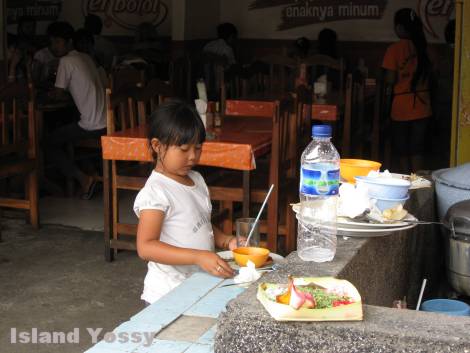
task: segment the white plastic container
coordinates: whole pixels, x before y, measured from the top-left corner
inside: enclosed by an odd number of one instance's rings
[[[302,154],[301,161],[301,173],[299,192],[301,206],[298,225],[297,248],[299,257],[305,261],[325,262],[334,259],[337,241],[336,234],[336,223],[337,201],[339,189],[339,166],[340,156],[331,142],[331,125],[313,125],[312,130],[313,139]]]

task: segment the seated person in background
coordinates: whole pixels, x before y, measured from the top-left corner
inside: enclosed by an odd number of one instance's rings
[[[290,54],[289,56],[293,58],[297,58],[302,59],[307,58],[310,52],[310,40],[305,37],[300,37],[295,40],[294,45],[294,49]]]
[[[328,28],[324,28],[319,32],[317,42],[317,54],[325,55],[330,57],[334,59],[338,59],[337,48],[337,33],[333,30]]]
[[[33,81],[37,87],[52,88],[50,87],[54,85],[56,72],[59,62],[59,58],[54,55],[51,49],[50,34],[57,22],[53,22],[48,26],[46,31],[49,41],[49,45],[39,50],[35,53],[33,57],[32,68],[32,75]]]
[[[154,25],[147,22],[143,22],[137,27],[135,37],[135,42],[130,53],[123,56],[119,62],[119,66],[123,67],[127,66],[135,68],[137,70],[146,70],[146,76],[150,78],[158,78],[165,81],[169,79],[169,55],[164,51],[164,46],[160,40],[158,33]]]
[[[108,71],[112,66],[114,58],[117,54],[116,48],[112,42],[102,36],[101,35],[103,25],[102,21],[100,17],[92,14],[90,14],[85,17],[84,28],[90,32],[93,36],[94,42],[94,51],[97,58],[101,65]]]
[[[74,36],[74,31],[70,24],[61,21],[50,34],[51,38],[51,49],[56,56],[60,57],[54,91],[51,95],[58,98],[64,96],[66,90],[69,91],[80,114],[80,120],[63,126],[54,131],[46,138],[48,150],[48,155],[52,161],[56,163],[60,170],[64,175],[77,180],[81,187],[83,193],[82,198],[88,199],[92,196],[95,185],[94,179],[81,171],[67,156],[62,145],[84,139],[95,138],[106,132],[106,121],[105,88],[93,59],[87,54],[72,49],[72,36],[76,43],[82,42],[83,31]]]
[[[338,59],[337,46],[337,33],[333,30],[328,28],[324,28],[319,32],[317,42],[317,50],[316,54],[320,55],[324,55],[336,60]],[[311,75],[311,82],[315,82],[323,75],[327,75],[328,81],[332,83],[334,89],[339,89],[340,85],[340,73],[335,70],[329,70],[325,67],[317,67]]]
[[[203,51],[207,53],[211,53],[215,55],[226,57],[228,66],[236,65],[236,61],[233,48],[234,41],[235,41],[238,35],[238,31],[236,27],[231,23],[224,23],[217,26],[217,31],[218,39],[210,42],[204,46]]]
[[[159,38],[158,33],[154,25],[148,22],[143,22],[136,28],[135,42],[133,46],[132,51],[154,50],[159,51],[164,50],[160,42],[159,43]]]
[[[73,46],[78,52],[86,54],[90,56],[93,60],[97,68],[101,80],[106,88],[108,84],[108,80],[106,72],[99,59],[96,55],[96,51],[94,49],[94,38],[92,34],[88,30],[84,29],[78,29],[75,33],[73,39]]]
[[[32,57],[37,48],[36,39],[36,22],[33,18],[27,17],[23,17],[18,20],[17,35],[8,34],[7,39],[7,43],[8,51],[7,55],[8,65],[8,81],[11,82],[31,79],[31,71],[30,73]]]

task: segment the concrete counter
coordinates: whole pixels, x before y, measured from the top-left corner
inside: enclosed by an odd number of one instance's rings
[[[276,322],[256,298],[257,284],[253,284],[250,288],[228,304],[227,309],[219,318],[215,344],[215,352],[284,352],[470,352],[470,318],[449,317],[445,315],[390,308],[393,301],[407,295],[409,307],[414,307],[422,279],[427,277],[431,288],[439,283],[444,254],[438,228],[426,225],[379,238],[339,238],[336,256],[332,262],[324,263],[304,262],[294,253],[289,255],[286,263],[280,270],[263,275],[262,282],[286,283],[288,274],[296,276],[331,276],[347,279],[355,285],[363,297],[364,322]],[[412,193],[408,209],[421,220],[432,220],[434,216],[434,193],[432,189],[422,189]]]

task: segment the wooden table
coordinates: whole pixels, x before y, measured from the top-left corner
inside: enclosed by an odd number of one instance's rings
[[[42,187],[49,192],[54,193],[58,191],[56,185],[45,176],[45,168],[44,153],[45,147],[43,143],[45,137],[44,120],[44,113],[53,112],[76,107],[71,97],[69,99],[61,100],[53,100],[48,98],[45,94],[42,94],[37,97],[35,113],[37,132],[40,146],[38,150],[39,170],[39,174]],[[67,192],[69,196],[73,195],[72,187],[70,181],[67,184]]]
[[[230,279],[226,280],[201,272],[197,272],[158,301],[147,307],[116,328],[112,332],[116,335],[127,333],[130,338],[132,333],[152,332],[154,336],[151,345],[146,347],[144,339],[137,342],[128,341],[121,343],[117,340],[112,342],[101,341],[89,349],[84,353],[130,353],[159,352],[178,353],[187,352],[212,353],[216,329],[217,319],[229,301],[236,297],[246,289],[235,285],[220,288],[221,285],[234,282]]]
[[[243,171],[243,216],[247,218],[249,214],[250,196],[250,172],[256,168],[255,159],[270,152],[272,139],[272,120],[264,118],[244,117],[224,117],[221,129],[215,131],[216,137],[203,143],[199,165]],[[111,161],[129,161],[154,162],[147,137],[148,125],[144,125],[124,130],[102,137],[103,175],[103,190],[105,217],[104,223],[105,251],[107,260],[113,244],[110,238],[113,233],[112,224],[113,226],[111,207],[113,203],[111,187],[113,181],[111,177]]]

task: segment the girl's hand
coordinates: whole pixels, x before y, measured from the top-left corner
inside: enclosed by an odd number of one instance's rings
[[[231,238],[228,244],[228,248],[229,250],[233,250],[237,248],[238,247],[237,243],[237,239],[235,236]],[[239,239],[242,241],[242,245],[246,239],[242,237],[242,238]]]
[[[228,278],[233,277],[233,271],[231,267],[221,258],[216,254],[210,251],[198,251],[195,263],[205,271],[215,276],[224,278]]]

